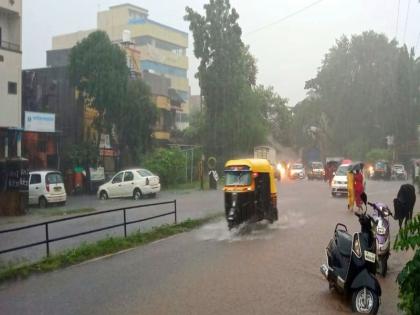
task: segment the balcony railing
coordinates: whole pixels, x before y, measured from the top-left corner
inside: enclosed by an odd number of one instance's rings
[[[8,50],[20,52],[20,45],[6,41],[0,41],[0,48],[2,48]]]

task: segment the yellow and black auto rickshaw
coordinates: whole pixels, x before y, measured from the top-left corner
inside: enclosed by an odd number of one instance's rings
[[[265,219],[272,223],[278,220],[276,180],[274,174],[274,168],[266,159],[243,159],[241,160],[231,160],[226,163],[225,168],[225,185],[224,189],[225,199],[225,213],[229,229],[230,229],[244,222],[257,222]]]

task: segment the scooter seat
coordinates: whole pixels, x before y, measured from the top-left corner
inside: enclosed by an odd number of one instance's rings
[[[337,246],[341,255],[348,257],[349,257],[351,253],[352,243],[352,236],[348,233],[344,231],[338,230],[336,232]]]

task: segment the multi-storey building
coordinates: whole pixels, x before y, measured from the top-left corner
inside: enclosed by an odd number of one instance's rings
[[[190,90],[187,74],[188,68],[188,58],[186,55],[186,50],[188,46],[188,34],[184,32],[149,19],[149,15],[147,10],[143,8],[129,4],[123,4],[110,7],[109,10],[98,12],[97,21],[97,29],[105,31],[113,42],[118,43],[123,42],[123,34],[130,33],[130,40],[134,45],[136,49],[140,52],[139,63],[141,71],[162,75],[170,80],[170,89],[174,92],[179,95],[183,102],[176,114],[179,117],[175,121],[182,119],[183,123],[178,125],[179,128],[186,128],[185,117],[188,113],[188,105]],[[95,30],[88,30],[74,33],[61,35],[52,38],[52,51],[48,52],[50,59],[55,61],[55,65],[62,65],[66,63],[66,51],[75,45],[77,42],[86,37]],[[163,110],[167,110],[167,105],[162,106],[157,101],[157,106]],[[159,138],[164,133],[158,132],[154,136],[159,140],[164,140]]]
[[[15,156],[20,156],[21,130],[21,79],[22,57],[21,46],[22,4],[22,0],[0,0],[0,158]]]

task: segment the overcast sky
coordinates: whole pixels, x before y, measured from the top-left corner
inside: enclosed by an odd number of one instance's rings
[[[339,36],[355,34],[368,30],[384,33],[390,38],[396,37],[401,42],[405,42],[409,46],[417,46],[417,56],[420,49],[420,0],[323,0],[310,8],[280,23],[273,23],[315,2],[315,0],[231,0],[231,4],[239,12],[244,42],[250,45],[251,51],[258,61],[258,82],[265,85],[272,85],[281,96],[289,99],[292,106],[306,96],[304,88],[305,81],[315,76],[324,55]],[[96,27],[96,14],[98,10],[104,10],[113,5],[128,2],[149,9],[149,18],[187,32],[189,26],[183,19],[187,5],[201,12],[205,0],[130,0],[23,0],[23,69],[42,67],[46,65],[46,50],[51,49],[52,36]],[[199,94],[198,84],[194,78],[198,62],[194,58],[192,50],[192,37],[190,34],[190,47],[188,54],[190,61],[189,76],[192,94]],[[400,1],[399,22],[397,27],[398,5]]]

